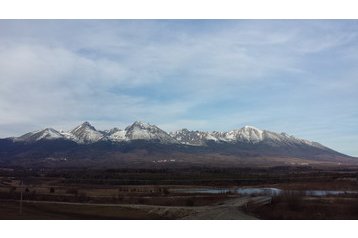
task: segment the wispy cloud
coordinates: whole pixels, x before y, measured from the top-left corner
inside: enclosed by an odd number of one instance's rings
[[[224,130],[248,124],[314,139],[340,149],[344,152],[358,154],[350,142],[345,147],[343,136],[358,140],[356,119],[358,107],[357,84],[357,21],[66,21],[14,21],[0,20],[0,55],[0,136],[9,136],[48,126],[67,129],[86,119],[101,128],[116,126],[123,127],[135,120],[142,120],[157,124],[169,130],[185,127],[209,130]],[[335,139],[327,139],[327,135],[332,135]]]

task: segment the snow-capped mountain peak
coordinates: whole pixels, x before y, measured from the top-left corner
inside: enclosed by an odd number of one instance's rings
[[[43,140],[51,140],[64,138],[64,137],[61,133],[56,130],[52,128],[46,128],[42,130],[39,130],[27,133],[21,136],[14,139],[16,141],[23,141],[27,142]]]
[[[44,129],[41,133],[41,136],[37,139],[56,139],[63,138],[63,136],[56,130],[52,128],[48,128]]]
[[[185,128],[180,130],[168,133],[156,126],[140,121],[136,121],[132,124],[124,129],[114,128],[103,131],[99,131],[88,122],[84,122],[70,131],[63,131],[59,132],[52,128],[47,128],[42,130],[31,132],[13,139],[15,141],[32,142],[42,140],[64,139],[71,140],[77,143],[93,143],[102,140],[117,142],[129,142],[135,140],[157,141],[164,144],[175,143],[197,146],[207,146],[209,141],[220,143],[242,143],[255,144],[259,143],[272,146],[298,146],[307,145],[312,147],[324,149],[325,147],[316,142],[312,142],[307,140],[297,138],[284,133],[277,133],[265,130],[262,130],[252,126],[245,126],[241,128],[225,132],[209,132],[194,130],[196,131],[189,130]]]
[[[162,143],[177,143],[177,141],[169,135],[169,134],[162,130],[158,127],[157,126],[142,122],[138,121],[136,121],[125,129],[126,133],[125,135],[128,140],[157,140],[161,142]]]
[[[92,130],[96,130],[94,126],[93,126],[87,121],[84,122],[80,125],[73,129],[73,130],[77,130],[81,128],[88,128]]]
[[[242,127],[241,130],[244,131],[249,131],[247,132],[251,131],[254,131],[259,133],[263,133],[263,130],[257,128],[253,126],[245,125],[247,126]]]
[[[95,142],[100,140],[104,137],[104,133],[97,131],[89,122],[85,122],[80,125],[76,127],[67,133],[66,134],[67,136],[71,138],[77,142],[82,143],[88,143]]]
[[[103,131],[108,135],[110,135],[117,132],[121,130],[122,129],[120,129],[116,127],[113,128],[108,130]]]
[[[199,131],[191,131],[185,128],[182,129],[177,131],[175,131],[170,133],[171,136],[183,144],[194,145],[198,146],[201,145],[205,145],[207,141],[214,140],[212,141],[217,141],[218,139],[214,136],[207,132]]]
[[[239,130],[237,135],[237,139],[249,142],[255,143],[259,142],[263,140],[263,131],[259,129],[252,126],[245,126]]]
[[[263,137],[264,131],[252,126],[245,126],[239,129],[235,129],[228,132],[220,133],[215,132],[215,133],[219,138],[217,139],[224,141],[232,142],[233,141],[246,142],[253,143],[257,143],[263,140]]]
[[[112,141],[125,141],[127,140],[126,135],[126,131],[118,128],[114,128],[110,130],[109,131],[108,136],[107,138]]]
[[[157,126],[149,124],[150,123],[146,123],[141,121],[135,121],[134,123],[126,128],[127,131],[134,128],[146,129],[151,130],[149,129],[157,128]]]

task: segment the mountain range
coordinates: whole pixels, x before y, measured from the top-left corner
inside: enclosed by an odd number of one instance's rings
[[[183,129],[168,133],[156,126],[146,123],[137,121],[124,129],[114,128],[102,131],[98,130],[87,121],[69,131],[58,131],[52,128],[48,128],[27,133],[19,137],[12,137],[11,139],[16,142],[25,142],[29,143],[42,140],[58,140],[56,139],[70,140],[80,144],[88,144],[100,141],[107,141],[118,142],[138,140],[155,141],[166,144],[182,144],[196,146],[205,146],[208,141],[217,142],[235,143],[239,142],[252,144],[263,143],[269,144],[273,146],[288,145],[305,145],[324,149],[325,147],[318,143],[290,136],[285,133],[277,133],[258,129],[252,126],[245,126],[240,129],[236,129],[226,132],[217,132],[191,131],[187,129]]]
[[[194,131],[183,129],[168,133],[157,126],[137,121],[124,129],[114,128],[102,131],[97,129],[87,121],[69,131],[59,131],[51,128],[30,132],[18,137],[5,138],[0,140],[0,165],[53,166],[84,166],[97,165],[110,167],[137,166],[142,165],[146,167],[159,164],[185,166],[197,165],[202,166],[265,166],[292,165],[347,165],[356,163],[356,159],[335,151],[318,143],[298,138],[282,133],[278,133],[259,129],[252,126],[246,126],[226,132],[216,132]]]

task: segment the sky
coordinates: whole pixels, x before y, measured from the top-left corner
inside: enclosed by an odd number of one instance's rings
[[[226,131],[248,125],[276,132],[285,132],[294,136],[318,142],[348,155],[358,156],[358,21],[353,20],[144,20],[0,20],[0,137],[18,136],[27,132],[48,127],[66,130],[70,129],[87,120],[98,129],[117,127],[124,128],[137,120],[154,124],[167,131],[184,128],[209,131]]]

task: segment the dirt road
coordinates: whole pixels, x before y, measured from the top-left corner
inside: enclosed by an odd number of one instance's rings
[[[237,220],[244,219],[256,219],[256,218],[246,214],[241,210],[249,202],[265,203],[265,201],[269,201],[269,197],[256,197],[254,198],[244,197],[236,198],[229,199],[222,203],[209,206],[165,206],[151,205],[129,204],[104,204],[82,203],[59,202],[45,201],[23,201],[24,204],[35,204],[40,205],[42,204],[47,206],[52,205],[57,205],[52,207],[62,207],[81,207],[81,210],[87,210],[89,211],[96,207],[96,212],[98,212],[102,206],[103,209],[118,208],[125,208],[134,209],[143,212],[143,214],[153,215],[167,219],[190,219],[195,220],[199,219],[212,220],[210,219],[219,220],[223,219],[226,220],[233,219]],[[88,209],[84,208],[88,206]],[[55,214],[56,210],[53,211]],[[99,215],[99,214],[92,214],[95,215]]]

